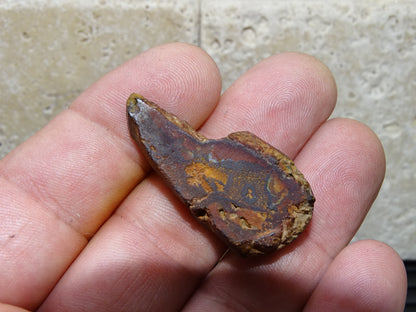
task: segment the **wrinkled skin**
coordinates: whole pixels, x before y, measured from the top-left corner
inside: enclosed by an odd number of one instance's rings
[[[0,161],[0,303],[0,311],[105,311],[329,311],[403,311],[406,288],[405,270],[397,253],[382,242],[367,240],[349,244],[376,196],[384,177],[385,161],[383,149],[376,135],[365,125],[349,119],[328,119],[336,103],[336,87],[330,71],[317,60],[307,55],[290,53],[273,56],[256,65],[241,77],[221,96],[221,82],[218,69],[210,57],[200,49],[186,44],[170,44],[150,49],[102,78],[76,99],[72,105],[31,138]],[[245,259],[231,252],[214,267],[226,248],[214,235],[199,224],[158,177],[154,174],[128,133],[124,102],[132,92],[138,92],[189,123],[208,138],[218,138],[240,130],[250,131],[291,157],[310,183],[317,199],[313,219],[303,234],[290,245],[271,255],[255,259]]]

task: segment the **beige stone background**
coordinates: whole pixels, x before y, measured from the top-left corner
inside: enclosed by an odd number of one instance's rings
[[[416,259],[416,18],[416,2],[387,0],[357,1],[268,0],[258,1],[206,0],[149,1],[109,0],[0,0],[0,158],[30,136],[71,103],[75,97],[101,76],[135,55],[155,45],[175,41],[183,41],[201,46],[217,61],[223,76],[225,89],[241,74],[257,62],[273,54],[284,51],[299,51],[311,54],[322,60],[332,71],[337,81],[339,94],[337,107],[333,115],[354,118],[366,123],[379,135],[386,150],[387,164],[386,179],[374,206],[355,239],[374,238],[390,244],[406,259]]]

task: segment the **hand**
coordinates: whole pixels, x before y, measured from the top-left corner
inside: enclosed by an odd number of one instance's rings
[[[43,311],[219,311],[371,311],[398,311],[403,309],[406,291],[406,277],[401,259],[391,248],[380,242],[369,240],[349,244],[376,196],[384,177],[385,161],[382,146],[373,132],[363,124],[349,119],[328,119],[336,103],[336,86],[328,69],[314,58],[300,54],[282,54],[271,57],[252,68],[221,96],[221,82],[217,66],[201,49],[184,44],[171,44],[154,48],[129,61],[94,84],[43,129],[0,161],[0,303],[0,311],[24,311],[18,307]],[[250,131],[290,156],[311,184],[317,200],[312,221],[296,241],[275,254],[256,259],[244,259],[231,252],[214,267],[226,248],[216,237],[193,219],[188,211],[157,176],[153,174],[128,133],[125,102],[131,92],[138,92],[188,122],[209,138],[220,138],[240,129]]]

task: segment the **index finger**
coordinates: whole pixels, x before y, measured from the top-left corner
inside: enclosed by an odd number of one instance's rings
[[[153,100],[164,104],[165,108],[185,119],[194,127],[198,127],[210,113],[219,98],[221,85],[218,70],[211,58],[199,49],[183,44],[162,46],[148,51],[104,77],[75,100],[69,109],[63,112],[32,138],[0,161],[0,193],[1,247],[0,262],[2,266],[0,273],[0,301],[32,309],[42,301],[87,242],[123,199],[144,176],[149,167],[142,156],[138,158],[136,148],[128,134],[124,103],[131,92],[139,92]]]

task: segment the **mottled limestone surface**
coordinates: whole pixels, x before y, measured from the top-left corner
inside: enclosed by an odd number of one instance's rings
[[[198,45],[199,25],[199,3],[192,0],[168,1],[137,1],[73,0],[30,0],[24,1],[0,0],[0,91],[2,95],[0,102],[0,158],[43,126],[55,115],[70,104],[78,95],[99,78],[125,61],[153,46],[172,41],[184,41]]]
[[[62,0],[47,1],[35,0],[25,1],[3,0],[0,4],[0,91],[2,95],[0,102],[0,158],[32,134],[66,106],[81,92],[101,76],[126,60],[154,45],[174,41],[183,41],[200,45],[217,61],[224,79],[224,89],[251,66],[268,56],[283,51],[299,51],[311,54],[322,60],[332,71],[337,81],[339,97],[334,116],[350,117],[365,122],[379,135],[386,150],[387,164],[386,179],[377,201],[355,239],[372,238],[391,244],[404,258],[416,259],[416,21],[416,6],[413,1],[374,0],[370,1],[305,1],[262,0],[253,5],[253,1],[213,0],[142,1],[90,0],[86,1]]]

